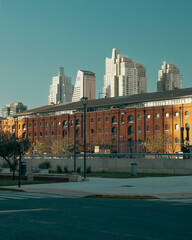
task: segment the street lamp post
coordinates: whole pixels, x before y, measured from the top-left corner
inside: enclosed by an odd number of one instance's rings
[[[76,116],[74,112],[74,173],[76,173]]]
[[[86,179],[86,107],[88,98],[86,97],[82,97],[81,100],[84,106],[84,182]]]

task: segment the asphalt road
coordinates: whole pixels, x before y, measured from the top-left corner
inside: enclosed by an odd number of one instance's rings
[[[31,194],[22,198],[22,193],[16,193],[16,199],[14,193],[11,193],[12,198],[6,198],[6,191],[4,191],[0,201],[0,240],[13,240],[22,239],[26,240],[63,239],[69,240],[73,239],[106,240],[142,239],[151,240],[160,239],[164,240],[169,239],[179,240],[192,239],[192,204],[185,202],[163,201],[155,200],[111,199],[75,198],[60,198],[49,195],[35,195]]]

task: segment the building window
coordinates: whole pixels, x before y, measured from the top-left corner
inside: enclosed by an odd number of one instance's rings
[[[26,124],[23,124],[23,130],[26,130]],[[10,130],[10,125],[9,128]]]
[[[185,126],[185,128],[189,128],[189,123],[186,123]]]
[[[52,136],[54,136],[54,132],[52,130]]]
[[[169,118],[169,113],[165,113],[165,118]]]
[[[60,131],[58,129],[58,136],[60,136]]]
[[[121,124],[124,124],[124,116],[121,116]]]
[[[112,135],[116,136],[117,134],[117,129],[118,128],[114,127],[112,129]]]
[[[175,117],[179,117],[179,112],[175,112]]]
[[[37,137],[37,133],[35,131],[34,136]]]
[[[48,137],[48,132],[46,132],[46,136]]]
[[[73,127],[73,120],[71,120],[71,127]]]
[[[52,122],[52,126],[54,126],[54,122]]]
[[[106,133],[108,134],[109,133],[109,129],[107,127],[106,129]]]
[[[139,120],[141,120],[141,115],[138,115],[137,118]]]
[[[151,118],[149,113],[148,115],[147,113],[147,119],[150,119]]]
[[[150,129],[150,126],[148,124],[147,126],[147,130],[149,133]]]
[[[133,135],[133,130],[134,132],[133,126],[129,126],[131,127],[128,127],[128,135]]]
[[[63,127],[67,127],[67,121],[65,119],[63,122]]]
[[[128,118],[128,123],[133,123],[133,115],[129,115]]]
[[[31,123],[29,123],[29,128],[31,128]]]
[[[179,125],[177,124],[175,124],[175,130],[179,130]]]
[[[92,119],[91,117],[91,123],[95,122],[94,121],[93,117]]]
[[[189,116],[189,112],[187,111],[185,111],[185,116]]]
[[[109,120],[108,116],[107,118],[106,116],[105,121],[108,122]]]
[[[46,127],[48,127],[48,122],[46,122]]]
[[[31,138],[31,131],[29,134],[29,138]]]
[[[58,123],[58,126],[62,125],[61,124],[60,120]]]
[[[101,134],[101,128],[99,128],[98,131],[99,134]]]
[[[179,138],[175,138],[175,144],[179,144]]]
[[[112,117],[112,124],[117,124],[117,119],[114,115],[114,117]]]
[[[156,131],[159,131],[159,125],[156,125],[156,129],[155,127]]]
[[[155,118],[159,119],[160,115],[159,113],[156,113]]]
[[[167,123],[165,126],[165,131],[169,131],[169,125]]]
[[[40,133],[40,137],[44,136],[43,135],[41,131]]]
[[[138,126],[138,132],[141,132],[141,126]]]
[[[101,118],[98,118],[98,123],[101,123]]]
[[[80,126],[80,120],[78,118],[76,121],[76,126]]]
[[[78,128],[76,131],[76,136],[79,137],[80,137],[80,130]]]
[[[94,129],[91,129],[91,134],[94,134]]]
[[[67,130],[63,130],[63,138],[67,136]]]
[[[40,123],[40,127],[42,127],[42,123]]]

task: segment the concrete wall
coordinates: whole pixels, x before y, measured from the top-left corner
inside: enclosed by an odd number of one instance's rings
[[[155,173],[176,174],[192,174],[192,159],[174,159],[170,158],[148,159],[137,158],[133,159],[127,158],[112,158],[108,157],[104,158],[98,157],[87,157],[87,168],[90,167],[92,172],[103,172],[101,171],[110,172],[131,172],[131,163],[137,163],[137,173]],[[36,158],[34,154],[33,157],[29,158],[25,156],[24,161],[26,162],[28,171],[33,168],[38,168],[39,164],[46,161],[51,163],[51,170],[56,171],[58,165],[62,167],[62,170],[64,170],[64,167],[67,167],[68,171],[73,171],[74,167],[74,161],[73,157],[56,158],[52,157],[37,157]],[[78,156],[76,166],[81,168],[82,173],[84,169],[84,158]],[[2,158],[0,162],[2,163]]]

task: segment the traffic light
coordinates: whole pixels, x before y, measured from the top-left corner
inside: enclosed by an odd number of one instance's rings
[[[23,153],[23,143],[19,142],[18,145],[18,149],[19,153]]]

